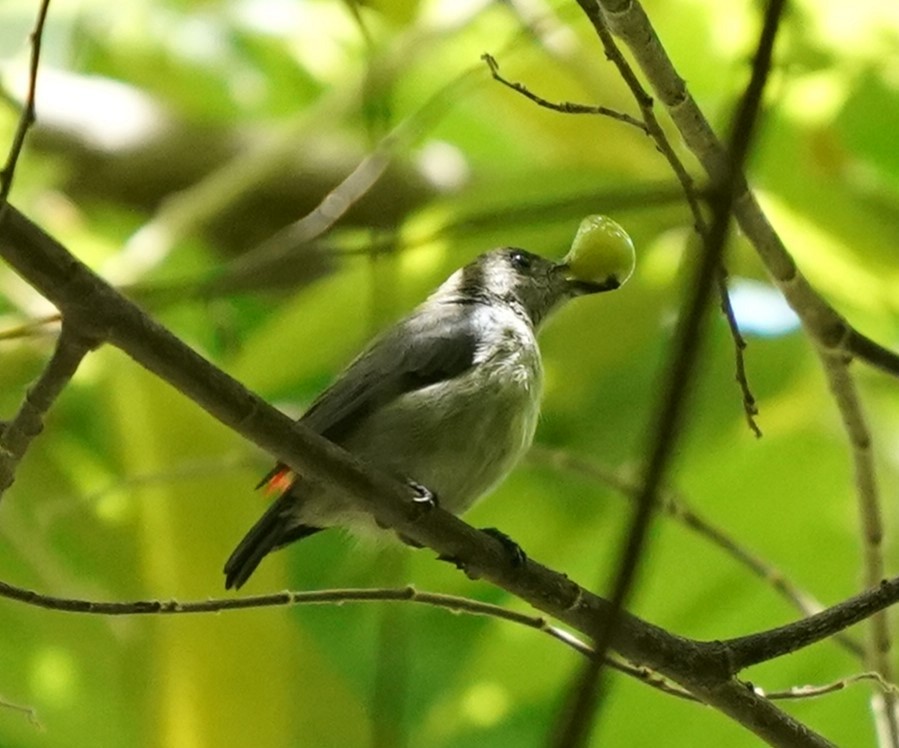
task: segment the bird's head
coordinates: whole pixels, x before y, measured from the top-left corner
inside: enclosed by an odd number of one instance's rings
[[[504,247],[486,252],[459,270],[443,285],[438,293],[463,302],[505,304],[524,314],[536,328],[556,306],[570,298],[617,289],[621,283],[614,273],[599,279],[582,277],[574,272],[568,261],[554,262],[520,248]]]

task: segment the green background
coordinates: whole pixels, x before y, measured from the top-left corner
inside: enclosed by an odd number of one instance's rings
[[[370,335],[419,301],[454,268],[494,245],[516,245],[559,258],[585,213],[609,213],[628,229],[637,247],[637,273],[621,292],[579,301],[557,315],[542,336],[547,383],[537,442],[630,474],[644,457],[677,311],[696,255],[690,216],[664,160],[639,130],[606,118],[548,112],[492,81],[479,56],[490,51],[506,75],[549,99],[598,104],[636,114],[632,100],[575,4],[273,2],[53,0],[47,25],[38,119],[16,177],[12,202],[196,348],[288,413],[298,414]],[[71,615],[0,602],[0,697],[35,709],[40,729],[16,711],[0,709],[1,746],[543,746],[581,657],[538,631],[418,606],[381,604],[266,609],[189,617],[114,618]],[[271,461],[113,348],[91,353],[49,417],[0,506],[0,579],[51,594],[101,600],[221,597],[223,560],[266,504],[251,488]],[[899,10],[877,1],[854,3],[792,2],[780,36],[763,119],[747,170],[772,221],[815,289],[862,331],[899,348],[899,158],[897,154]],[[847,440],[811,345],[783,313],[750,246],[736,234],[727,263],[736,287],[758,280],[768,295],[746,315],[748,379],[759,402],[762,440],[747,429],[733,372],[733,345],[720,314],[710,328],[669,484],[703,515],[828,605],[859,591],[862,551]],[[532,556],[600,592],[607,591],[631,505],[607,484],[531,459],[466,517],[475,525],[501,527]],[[727,638],[787,623],[799,614],[766,582],[673,519],[656,519],[631,610],[676,633],[703,639]],[[425,551],[370,549],[333,531],[268,558],[245,592],[407,584],[527,609],[485,583],[472,582]],[[756,3],[646,2],[647,13],[695,98],[721,133],[746,80],[759,21]],[[594,745],[755,746],[758,740],[721,715],[614,674]],[[405,123],[384,180],[317,244],[274,259],[249,250],[276,230],[310,211],[393,128]],[[894,570],[899,403],[894,380],[859,363],[853,366],[873,433],[887,531],[886,568]],[[869,685],[855,685],[825,697],[788,703],[786,709],[840,745],[874,745]],[[866,668],[830,641],[743,674],[769,691],[838,680]],[[52,350],[52,326],[0,342],[0,417],[10,418]],[[10,97],[19,89],[36,2],[7,0],[0,7],[0,69]],[[7,269],[0,268],[0,332],[53,311]],[[18,112],[0,109],[1,142],[11,142]],[[154,243],[146,225],[174,232],[170,247]],[[762,311],[774,314],[780,329],[756,332]]]

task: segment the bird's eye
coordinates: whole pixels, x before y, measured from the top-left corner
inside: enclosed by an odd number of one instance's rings
[[[510,257],[513,267],[519,270],[527,270],[531,268],[532,262],[531,256],[522,251],[517,250],[512,252]]]

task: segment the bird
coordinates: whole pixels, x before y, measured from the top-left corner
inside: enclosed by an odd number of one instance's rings
[[[413,311],[377,336],[314,401],[298,421],[373,467],[411,484],[426,499],[459,516],[498,484],[532,444],[539,414],[543,375],[537,332],[550,313],[568,299],[615,289],[623,282],[614,272],[599,278],[580,278],[566,261],[554,262],[518,247],[502,247],[485,252],[455,272]],[[224,566],[225,589],[240,588],[269,553],[331,527],[342,527],[362,536],[385,531],[371,515],[338,491],[278,463],[259,483],[278,495],[233,551]]]

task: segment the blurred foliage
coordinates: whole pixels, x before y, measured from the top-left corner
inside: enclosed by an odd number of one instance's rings
[[[573,2],[353,2],[270,0],[53,0],[48,24],[36,128],[17,173],[13,201],[97,270],[123,285],[165,324],[261,394],[297,414],[374,331],[409,308],[453,268],[494,244],[520,245],[551,256],[562,255],[584,213],[607,212],[628,227],[638,247],[637,275],[621,293],[580,302],[560,313],[543,337],[548,386],[538,440],[617,469],[640,464],[692,246],[689,215],[663,159],[641,133],[613,120],[545,111],[490,80],[479,55],[494,53],[504,73],[550,99],[599,104],[634,113],[634,105]],[[42,732],[15,711],[0,709],[2,746],[484,746],[542,746],[579,657],[538,633],[500,622],[414,607],[353,606],[258,610],[214,616],[116,619],[58,614],[0,603],[0,696],[36,708]],[[96,599],[203,598],[222,594],[222,561],[263,507],[251,487],[270,461],[112,348],[91,354],[58,404],[0,508],[0,563],[4,580],[55,594]],[[779,43],[766,114],[749,171],[774,222],[814,286],[856,325],[889,346],[899,347],[899,165],[892,126],[899,115],[899,10],[888,2],[794,2]],[[765,285],[739,312],[749,336],[748,369],[765,437],[756,441],[744,423],[726,325],[715,320],[670,482],[702,513],[828,604],[856,592],[862,556],[846,439],[810,346]],[[507,531],[535,558],[604,591],[629,514],[629,503],[603,484],[533,463],[524,465],[467,519]],[[657,519],[633,611],[679,634],[722,639],[787,622],[798,616],[765,582],[671,519]],[[660,36],[704,110],[721,131],[748,75],[759,4],[653,0],[645,4]],[[389,557],[328,532],[266,560],[248,591],[405,583],[522,607],[488,585],[469,581],[422,550]],[[616,675],[595,745],[755,745],[756,739],[719,715]],[[313,209],[389,132],[407,126],[384,178],[317,243],[272,255],[257,244]],[[899,398],[891,378],[855,365],[874,434],[887,526],[897,524]],[[839,744],[874,744],[866,685],[790,705],[790,711]],[[829,641],[745,674],[766,690],[829,682],[865,668]],[[0,340],[0,416],[9,418],[51,350],[52,334]],[[6,0],[0,7],[0,58],[7,99],[20,89],[37,0]],[[0,331],[52,310],[8,271],[0,267]],[[728,262],[735,284],[766,278],[750,247],[737,235]],[[18,111],[7,105],[0,113],[1,142],[10,142]],[[890,541],[887,568],[899,562]]]

